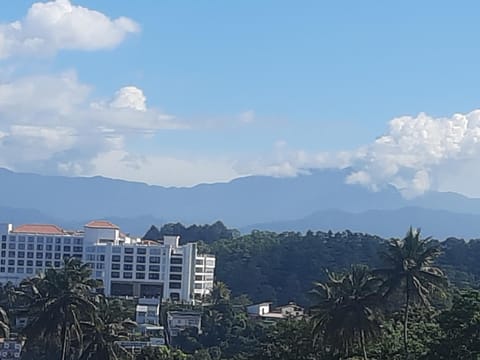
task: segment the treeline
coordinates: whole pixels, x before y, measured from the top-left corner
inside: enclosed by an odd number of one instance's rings
[[[326,279],[326,270],[339,271],[349,268],[351,264],[365,264],[372,268],[380,266],[382,262],[379,255],[385,250],[388,240],[372,235],[347,231],[340,232],[308,232],[304,234],[296,232],[277,233],[264,231],[256,231],[236,238],[216,240],[202,246],[203,250],[214,254],[217,258],[216,279],[228,284],[235,296],[246,294],[254,301],[270,300],[280,304],[293,301],[303,305],[309,305],[311,300],[307,294],[313,282]],[[438,261],[454,285],[460,288],[469,287],[477,287],[480,274],[478,263],[480,256],[480,240],[467,240],[451,238],[439,243],[442,251]]]
[[[220,220],[210,225],[209,224],[201,225],[192,225],[187,227],[180,223],[168,223],[163,225],[160,229],[153,224],[143,237],[143,239],[157,241],[163,238],[164,235],[180,235],[181,239],[180,240],[181,244],[199,241],[209,244],[222,239],[230,240],[240,236],[240,231],[233,229],[228,229]]]

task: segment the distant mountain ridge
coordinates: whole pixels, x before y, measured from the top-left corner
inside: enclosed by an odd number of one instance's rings
[[[106,218],[118,222],[120,226],[126,225],[125,231],[141,235],[153,224],[158,225],[168,222],[180,222],[186,224],[204,224],[222,220],[228,227],[251,228],[251,224],[291,222],[291,226],[296,226],[292,219],[307,219],[317,212],[330,211],[330,223],[318,220],[315,227],[340,227],[344,229],[349,227],[348,216],[344,213],[359,214],[370,211],[378,211],[376,216],[381,218],[381,212],[408,208],[423,208],[422,219],[431,224],[438,214],[429,210],[441,210],[459,214],[459,224],[477,222],[477,218],[470,215],[480,215],[480,199],[471,199],[456,193],[431,192],[412,200],[405,200],[394,187],[387,187],[377,192],[373,192],[362,186],[345,184],[345,178],[350,170],[313,170],[310,175],[301,175],[291,178],[277,178],[265,176],[250,176],[236,179],[226,183],[203,184],[188,188],[153,186],[142,183],[98,177],[77,177],[47,176],[14,172],[0,168],[0,206],[16,210],[14,219],[23,219],[19,211],[26,209],[25,222],[30,222],[36,210],[39,223],[48,220],[71,226],[80,226],[89,219]],[[4,222],[13,217],[10,210],[0,208],[0,221]],[[457,234],[454,228],[445,229],[444,234]],[[363,219],[358,214],[354,219]],[[472,234],[476,227],[470,227]]]

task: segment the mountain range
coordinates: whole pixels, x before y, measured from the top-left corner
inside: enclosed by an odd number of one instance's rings
[[[350,170],[313,170],[308,174],[285,178],[262,176],[251,176],[239,178],[226,183],[203,184],[191,187],[165,187],[101,177],[70,177],[17,173],[0,168],[0,222],[11,222],[15,223],[40,222],[56,223],[67,228],[79,228],[90,219],[109,219],[128,232],[141,235],[153,224],[160,225],[167,222],[175,222],[204,224],[220,220],[229,226],[245,231],[256,229],[279,231],[331,230],[336,231],[347,229],[353,231],[374,233],[383,236],[401,236],[408,226],[421,226],[425,234],[440,238],[451,236],[474,238],[480,234],[480,199],[469,198],[456,193],[430,191],[414,199],[404,199],[396,188],[389,186],[375,192],[359,185],[346,184],[345,179]]]

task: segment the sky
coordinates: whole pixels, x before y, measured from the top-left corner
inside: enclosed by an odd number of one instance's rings
[[[415,1],[390,2],[249,0],[235,1],[80,0],[34,1],[1,1],[0,12],[0,166],[16,171],[75,176],[100,175],[167,186],[191,186],[199,183],[222,181],[248,175],[294,176],[315,168],[350,168],[346,182],[361,184],[375,190],[392,183],[408,198],[430,190],[453,191],[480,198],[480,81],[479,2]]]

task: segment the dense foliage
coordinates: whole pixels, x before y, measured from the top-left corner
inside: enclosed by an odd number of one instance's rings
[[[163,238],[164,235],[180,235],[180,242],[182,243],[201,241],[208,244],[223,239],[231,240],[239,236],[241,234],[236,230],[227,228],[220,220],[210,225],[209,224],[201,225],[193,225],[186,227],[180,223],[168,223],[164,225],[159,229],[153,224],[143,237],[143,239],[157,241]]]
[[[388,240],[372,235],[360,233],[353,233],[347,230],[343,232],[308,232],[304,234],[296,232],[277,233],[262,231],[254,231],[250,234],[233,239],[225,239],[213,242],[205,250],[217,256],[216,279],[229,285],[234,297],[245,293],[255,302],[269,300],[280,304],[294,301],[303,305],[311,305],[311,299],[308,294],[313,282],[326,280],[327,274],[325,270],[338,271],[348,268],[353,264],[364,264],[372,268],[380,268],[384,263],[381,254],[388,249]],[[436,262],[444,271],[452,283],[460,288],[476,286],[480,277],[480,268],[477,263],[480,256],[480,240],[466,240],[450,238],[440,244],[441,255]]]

